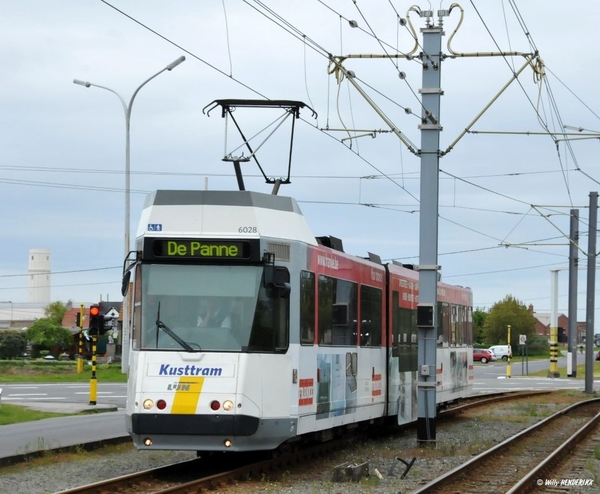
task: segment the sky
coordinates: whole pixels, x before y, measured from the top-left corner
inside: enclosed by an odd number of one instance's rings
[[[218,108],[206,114],[213,101],[223,99],[281,99],[301,101],[317,113],[302,108],[293,136],[291,184],[282,185],[278,194],[295,197],[315,234],[342,238],[345,251],[362,257],[373,251],[385,261],[419,263],[420,157],[406,147],[364,97],[345,78],[339,83],[330,71],[328,56],[414,54],[410,57],[345,59],[343,67],[354,72],[356,82],[416,150],[421,146],[422,29],[426,21],[417,12],[429,9],[450,9],[451,1],[411,3],[394,0],[307,0],[303,2],[111,0],[0,0],[2,88],[0,95],[0,205],[1,209],[0,304],[27,302],[28,249],[50,249],[52,269],[51,301],[82,303],[120,299],[125,227],[125,112],[117,94],[128,104],[137,88],[182,55],[186,62],[155,77],[141,88],[130,107],[130,233],[133,241],[146,194],[158,189],[237,189],[232,163],[223,161],[225,154],[239,155],[241,140],[231,121],[226,126]],[[551,270],[558,270],[558,312],[568,312],[569,210],[580,211],[580,266],[587,265],[590,193],[600,189],[600,171],[597,160],[600,109],[597,95],[600,55],[594,42],[600,2],[582,1],[572,10],[559,0],[472,0],[457,4],[443,20],[442,52],[448,55],[441,64],[440,157],[438,262],[444,282],[472,287],[475,308],[489,309],[509,294],[540,312],[551,312]],[[268,177],[286,177],[290,145],[290,119],[277,128],[278,109],[237,108],[235,117],[252,144]],[[271,190],[254,162],[242,163],[247,189],[270,194]],[[586,320],[586,270],[578,274],[578,321]],[[515,78],[529,52],[540,55]],[[73,84],[74,78],[111,89],[89,87]],[[488,56],[517,51],[518,56]]]

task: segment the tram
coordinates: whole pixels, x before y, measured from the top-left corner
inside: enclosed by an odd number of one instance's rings
[[[133,274],[133,306],[128,373],[127,428],[137,448],[207,451],[235,451],[270,450],[299,439],[325,440],[346,429],[387,421],[401,424],[417,420],[417,334],[418,272],[408,266],[382,263],[376,256],[361,258],[344,252],[342,241],[334,237],[315,237],[294,198],[248,191],[158,190],[147,197],[136,238],[135,256],[126,262],[123,287],[128,287]],[[439,282],[436,398],[440,406],[472,394],[472,290]]]

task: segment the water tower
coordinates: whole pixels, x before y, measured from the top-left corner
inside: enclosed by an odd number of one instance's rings
[[[50,303],[51,297],[50,291],[51,283],[51,272],[50,249],[29,249],[28,274],[28,303]]]

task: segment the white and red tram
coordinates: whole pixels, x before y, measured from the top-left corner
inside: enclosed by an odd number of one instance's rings
[[[133,307],[129,362],[127,428],[137,448],[209,451],[242,451],[274,449],[284,442],[307,437],[325,440],[337,431],[387,419],[400,424],[416,420],[417,332],[418,273],[407,267],[360,258],[343,252],[340,240],[332,237],[315,238],[293,198],[243,191],[157,191],[148,197],[137,236],[136,258],[129,268],[134,272]],[[472,389],[472,295],[470,289],[439,283],[438,292],[437,402],[441,405],[469,395]]]

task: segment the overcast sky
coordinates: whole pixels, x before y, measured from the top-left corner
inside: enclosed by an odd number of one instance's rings
[[[0,186],[2,246],[0,261],[0,302],[27,302],[28,251],[32,248],[51,249],[53,300],[80,302],[119,300],[124,248],[125,116],[118,97],[103,89],[72,84],[76,78],[114,90],[127,101],[144,81],[184,54],[187,61],[153,79],[138,92],[131,113],[131,231],[134,238],[145,195],[156,189],[237,189],[231,163],[221,161],[225,153],[240,154],[240,141],[231,122],[227,131],[218,109],[208,115],[202,110],[214,100],[232,98],[301,100],[317,112],[317,119],[306,108],[296,123],[290,185],[283,185],[278,193],[296,198],[315,234],[341,237],[347,252],[366,257],[368,250],[387,260],[418,263],[420,160],[392,132],[383,120],[351,85],[328,74],[327,55],[409,53],[415,44],[408,26],[400,25],[412,3],[394,0],[307,0],[302,2],[111,0],[0,0],[2,88],[0,95]],[[598,139],[559,140],[544,132],[565,132],[564,125],[600,131],[597,89],[600,58],[595,41],[600,2],[583,1],[574,10],[559,0],[463,1],[464,18],[449,47],[456,53],[479,53],[483,56],[446,58],[442,64],[441,151],[445,151],[480,113],[484,114],[440,161],[439,228],[439,263],[444,281],[473,288],[474,306],[487,309],[509,294],[540,312],[550,312],[551,270],[568,266],[569,209],[579,209],[581,236],[580,264],[586,265],[589,193],[599,189]],[[420,93],[423,65],[416,59],[347,59],[343,65],[355,73],[359,83],[417,150],[420,146]],[[286,176],[290,130],[288,119],[264,144],[257,156],[269,176]],[[241,109],[235,115],[256,148],[273,129],[258,133],[281,114],[277,110]],[[488,52],[537,52],[545,64],[527,68],[486,111],[486,107],[524,63],[524,57],[487,57]],[[270,193],[254,162],[243,164],[248,189]],[[458,6],[444,20],[443,53],[450,54],[447,44],[462,16]],[[568,272],[559,271],[559,311],[567,313]],[[586,272],[579,275],[578,320],[585,320]],[[420,45],[425,22],[414,11],[409,16]],[[448,9],[452,2],[442,1],[432,7]],[[417,7],[428,10],[430,3],[423,0]]]

